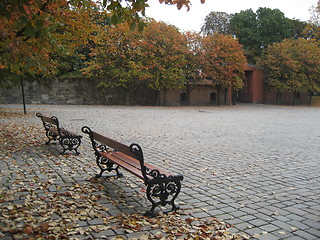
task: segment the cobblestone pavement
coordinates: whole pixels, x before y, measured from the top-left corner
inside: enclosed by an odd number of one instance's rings
[[[88,126],[93,130],[127,144],[134,142],[142,145],[146,161],[184,175],[182,190],[178,198],[179,205],[194,217],[203,218],[214,216],[232,225],[231,232],[250,235],[254,239],[288,239],[292,240],[307,239],[320,239],[320,108],[241,104],[236,106],[212,107],[136,107],[114,106],[64,106],[28,105],[27,110],[33,114],[40,112],[44,115],[50,116],[56,115],[64,126],[79,133],[82,126]],[[143,212],[149,204],[136,196],[143,185],[128,173],[124,172],[126,178],[111,182],[109,186],[111,194],[121,191],[127,204],[111,207],[110,213],[115,214],[123,212]],[[80,165],[75,174],[60,174],[62,183],[80,181],[97,172],[87,136],[84,136],[83,144],[79,149],[82,154],[76,157]],[[104,233],[110,237],[122,233],[108,230]],[[42,122],[35,117],[28,120],[39,126]],[[1,108],[22,108],[16,105],[0,105]],[[59,146],[46,146],[46,150],[55,149]],[[68,171],[64,168],[61,169],[57,164],[57,171]]]

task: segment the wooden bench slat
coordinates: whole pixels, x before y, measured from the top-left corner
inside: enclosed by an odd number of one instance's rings
[[[123,153],[117,151],[116,152],[112,152],[108,153],[118,158],[132,166],[139,169],[140,170],[141,170],[141,166],[139,161],[138,160]]]
[[[128,157],[126,155],[120,152],[116,152],[111,154],[116,154],[123,157],[123,160],[126,161],[125,159],[127,159],[129,162],[127,163],[131,162],[135,167],[141,170],[141,165],[139,161],[140,160],[134,159],[136,158],[128,159]],[[160,169],[160,168],[148,163],[144,163],[144,166],[152,170],[153,169],[158,169],[161,174],[165,174],[167,176],[173,175],[172,174],[162,169]]]
[[[103,152],[100,153],[100,154],[114,163],[130,172],[131,173],[140,178],[143,180],[144,180],[144,178],[140,170],[135,167],[134,167],[130,164],[109,153]]]
[[[111,148],[124,153],[132,157],[136,157],[135,154],[130,151],[129,147],[121,143],[115,141],[102,135],[92,131],[91,133],[93,138],[94,139],[110,147]]]
[[[42,116],[42,120],[45,122],[46,122],[50,124],[57,125],[57,122],[50,118],[45,116]]]

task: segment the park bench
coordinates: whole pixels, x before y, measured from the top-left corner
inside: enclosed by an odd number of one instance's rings
[[[81,140],[82,136],[60,127],[58,119],[54,116],[50,117],[43,116],[42,114],[38,113],[35,115],[40,118],[42,120],[46,133],[47,138],[48,136],[48,142],[47,140],[46,145],[50,143],[50,141],[59,141],[60,144],[63,149],[64,150],[60,153],[64,155],[67,150],[71,151],[75,151],[76,154],[80,154],[77,150],[81,143]]]
[[[119,171],[119,167],[129,172],[139,178],[143,180],[145,185],[147,186],[146,193],[147,198],[152,204],[151,208],[145,212],[144,216],[152,216],[156,215],[154,211],[157,206],[166,206],[168,203],[172,208],[168,211],[174,211],[179,209],[179,206],[174,203],[181,189],[181,182],[183,179],[183,175],[174,175],[151,164],[145,163],[142,149],[139,145],[134,143],[129,146],[125,145],[114,140],[101,135],[93,131],[88,126],[82,127],[82,132],[88,134],[92,144],[93,149],[95,152],[97,165],[100,169],[100,173],[95,176],[100,178],[106,170],[107,172],[116,171],[116,176],[120,177],[124,176]]]

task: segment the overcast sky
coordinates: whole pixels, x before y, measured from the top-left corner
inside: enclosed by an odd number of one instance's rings
[[[318,0],[208,0],[202,5],[199,0],[191,0],[192,5],[190,10],[188,12],[185,7],[180,10],[177,10],[176,6],[169,6],[164,4],[160,4],[158,0],[149,0],[148,3],[150,7],[146,9],[146,16],[153,18],[158,21],[162,21],[174,25],[183,31],[191,30],[199,32],[205,18],[210,12],[215,11],[225,12],[230,14],[239,12],[242,10],[246,10],[251,8],[254,12],[260,7],[265,7],[273,9],[278,9],[284,13],[287,18],[305,21],[309,20],[311,15],[309,9],[313,6],[315,6]]]

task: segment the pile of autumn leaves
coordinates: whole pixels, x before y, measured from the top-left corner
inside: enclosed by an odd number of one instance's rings
[[[187,212],[183,211],[167,214],[160,214],[156,217],[152,218],[145,217],[140,214],[131,214],[125,213],[115,216],[106,213],[109,209],[100,204],[101,200],[116,205],[116,200],[109,198],[104,190],[105,186],[101,182],[90,179],[81,183],[66,183],[60,186],[54,185],[54,179],[42,180],[36,177],[28,177],[28,174],[38,170],[32,168],[36,165],[28,164],[32,159],[28,153],[32,152],[32,148],[40,150],[45,140],[42,135],[43,129],[27,120],[35,114],[27,115],[0,110],[0,131],[1,135],[0,142],[1,175],[0,180],[1,186],[6,186],[0,188],[0,237],[11,236],[16,239],[108,239],[107,234],[113,231],[120,232],[119,236],[114,235],[113,239],[237,239],[243,239],[243,236],[231,234],[228,230],[228,225],[215,218],[201,219],[191,217]],[[88,221],[98,220],[96,224],[88,224]],[[65,161],[72,161],[73,156],[68,156]],[[60,159],[52,154],[52,158]],[[54,186],[55,190],[49,189]]]

